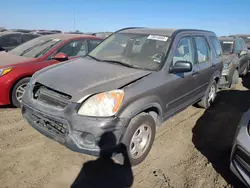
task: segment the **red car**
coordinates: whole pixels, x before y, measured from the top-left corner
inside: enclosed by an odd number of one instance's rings
[[[17,47],[10,51],[6,52],[0,52],[0,105],[5,105],[12,104],[17,107],[20,107],[20,102],[24,93],[25,88],[31,77],[35,72],[43,68],[66,60],[83,56],[96,47],[103,39],[93,36],[74,34],[54,34],[52,35],[47,35],[36,38],[25,43]]]

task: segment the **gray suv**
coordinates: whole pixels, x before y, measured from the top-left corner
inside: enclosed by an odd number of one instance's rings
[[[248,75],[249,67],[249,63],[248,50],[246,45],[243,39],[239,37],[220,37],[219,39],[222,47],[223,53],[223,58],[224,66],[219,86],[221,88],[230,87],[234,89],[238,83],[239,77],[239,75],[244,76]]]
[[[215,34],[209,31],[180,29],[182,30],[139,28],[126,28],[116,32],[107,38],[85,57],[48,67],[34,74],[27,88],[22,101],[22,114],[29,124],[43,134],[66,146],[74,151],[96,156],[105,151],[110,151],[120,145],[126,146],[129,159],[132,165],[137,165],[145,159],[151,148],[155,137],[156,129],[166,120],[187,107],[196,103],[202,107],[207,108],[213,103],[216,96],[217,87],[223,67],[221,46]],[[101,136],[111,132],[115,137],[116,141],[112,143],[108,137]],[[99,142],[101,137],[103,142]]]

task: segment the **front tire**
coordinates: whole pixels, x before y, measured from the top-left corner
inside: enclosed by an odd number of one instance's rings
[[[23,95],[25,91],[27,85],[30,80],[30,77],[25,77],[27,78],[24,78],[17,82],[13,88],[11,94],[12,105],[14,105],[16,107],[20,108],[21,104],[20,102],[21,102]]]
[[[121,142],[126,146],[128,157],[132,166],[134,166],[140,164],[147,156],[149,152],[150,151],[155,138],[156,128],[155,121],[152,116],[146,113],[142,113],[134,117],[131,121],[123,137]]]
[[[206,91],[204,96],[200,102],[197,104],[201,107],[206,109],[210,107],[213,104],[217,94],[217,85],[216,81],[213,81],[209,86]]]

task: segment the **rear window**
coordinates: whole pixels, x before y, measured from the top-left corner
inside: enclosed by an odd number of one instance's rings
[[[229,54],[233,53],[234,45],[234,41],[220,41],[223,53],[224,54]]]

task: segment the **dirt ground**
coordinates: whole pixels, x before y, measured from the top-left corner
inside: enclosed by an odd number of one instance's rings
[[[218,93],[217,101],[214,106],[207,110],[194,107],[190,107],[164,123],[164,126],[158,129],[155,142],[149,155],[143,163],[133,168],[133,187],[152,188],[184,188],[241,187],[245,187],[229,172],[229,159],[230,151],[235,130],[241,116],[250,106],[250,78],[245,78],[238,86],[237,90],[225,90]],[[0,188],[29,188],[33,187],[40,188],[62,188],[70,187],[86,162],[92,160],[96,160],[96,158],[76,153],[69,150],[63,146],[47,138],[40,134],[28,125],[22,117],[19,109],[9,108],[0,108]]]

